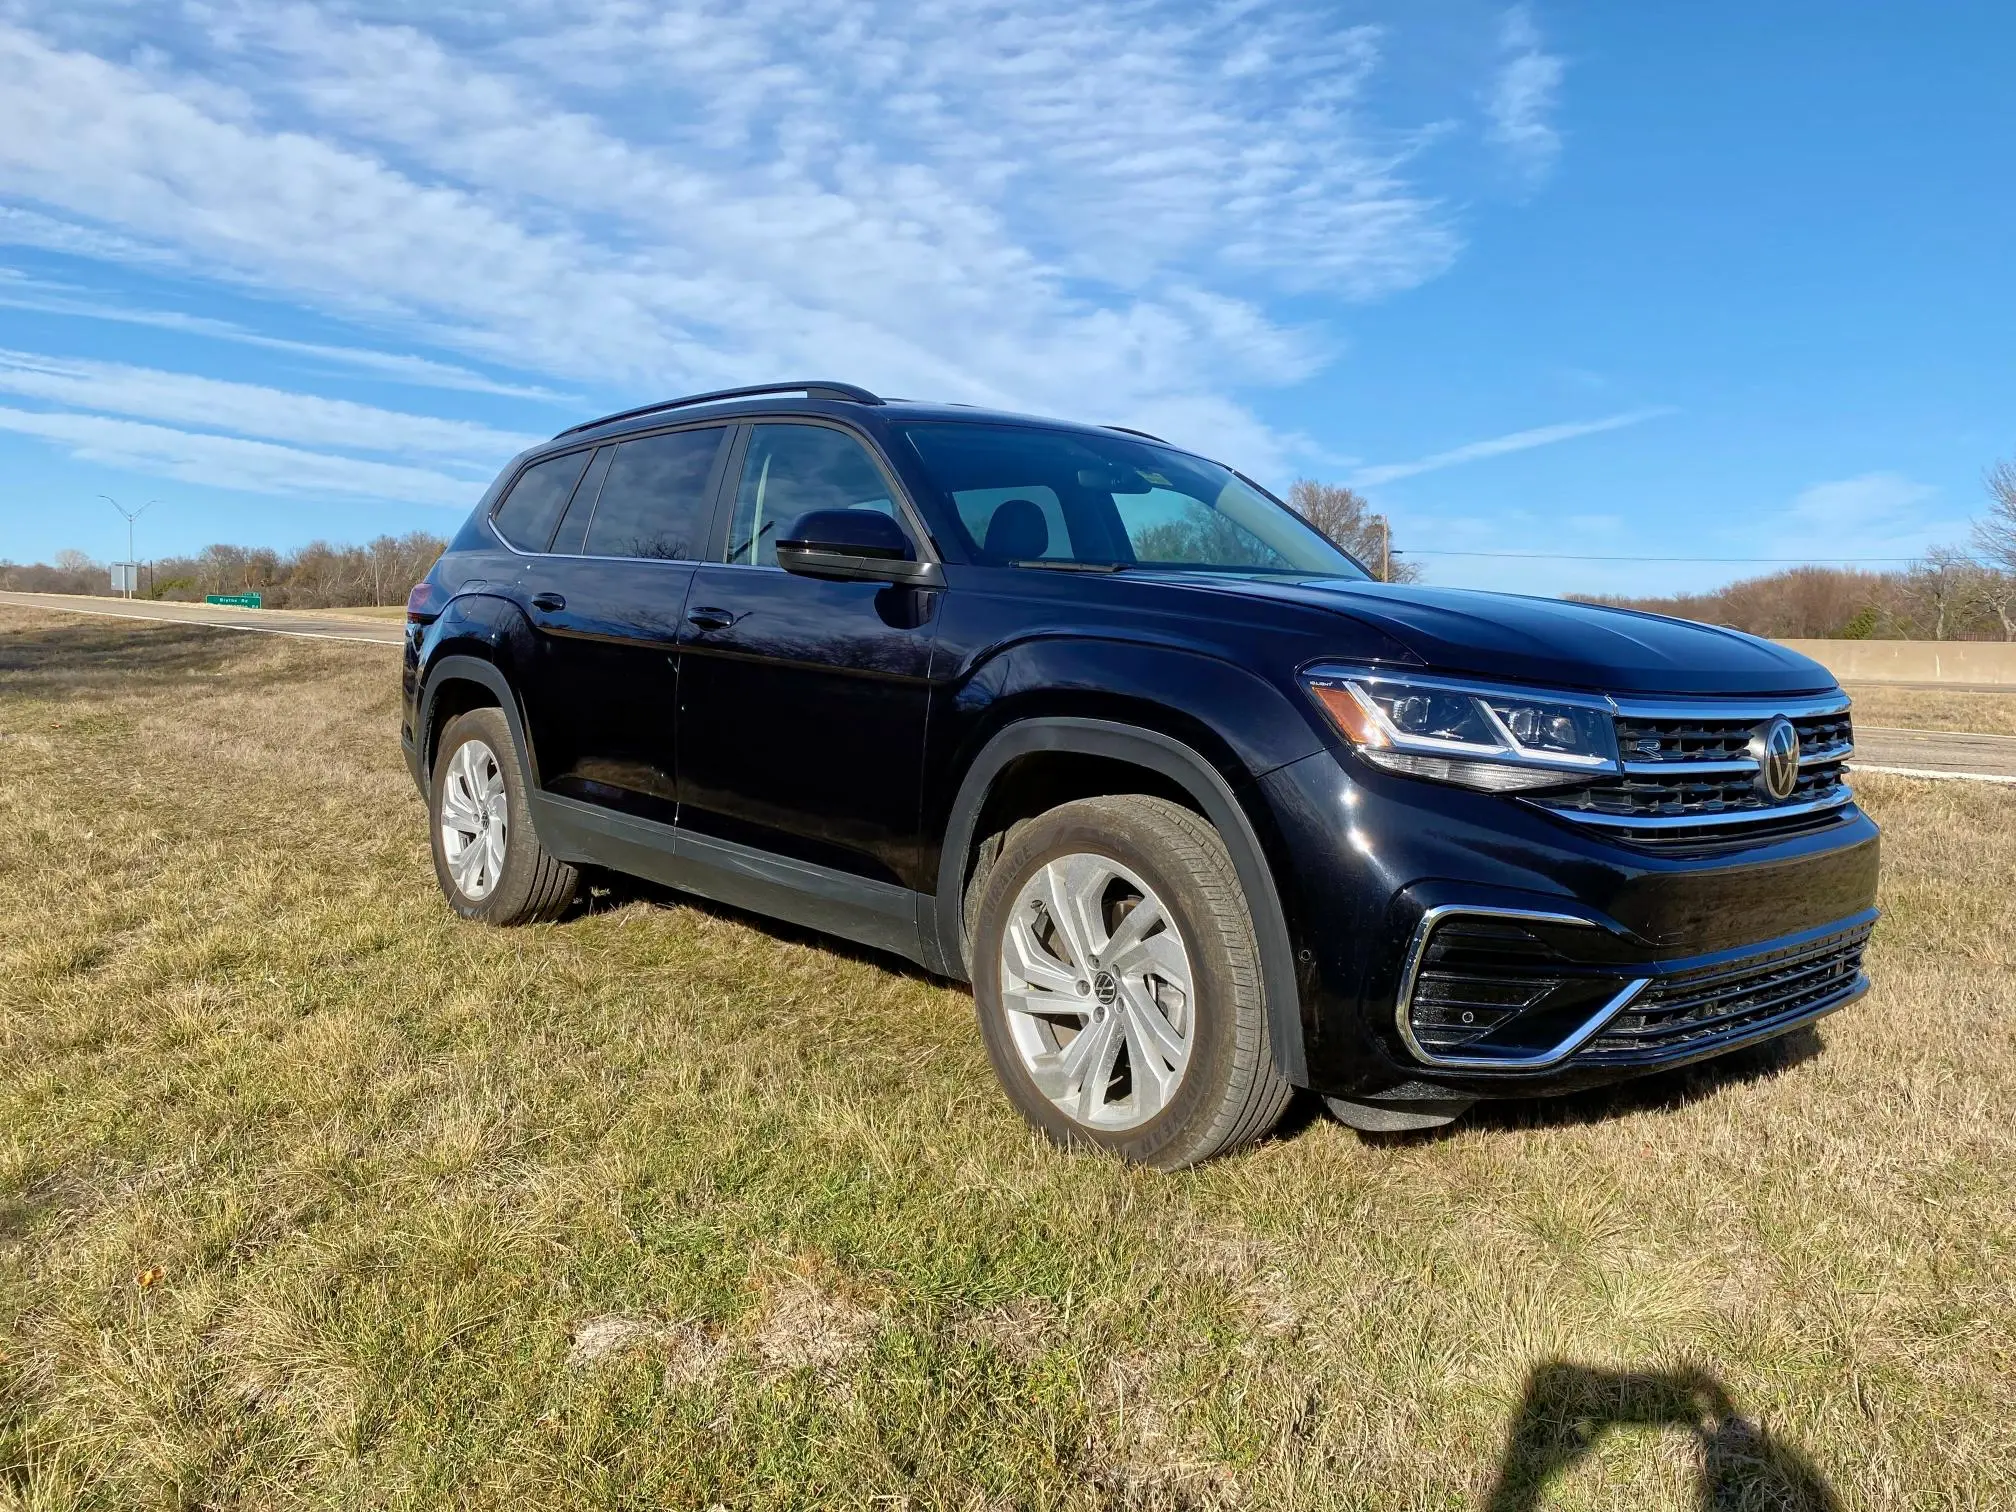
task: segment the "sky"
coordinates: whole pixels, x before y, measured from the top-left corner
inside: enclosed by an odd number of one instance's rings
[[[1988,464],[2016,452],[2012,55],[2016,8],[1971,0],[1926,10],[1854,0],[1639,5],[1109,0],[491,1],[482,7],[343,0],[0,0],[0,559],[124,558],[129,508],[143,560],[222,541],[280,547],[455,526],[515,450],[598,413],[698,389],[802,377],[1148,429],[1285,489],[1298,476],[1359,487],[1433,582],[1544,593],[1695,590],[1805,559],[1889,566],[1965,536]]]

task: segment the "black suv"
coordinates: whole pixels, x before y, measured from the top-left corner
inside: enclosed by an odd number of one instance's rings
[[[1845,786],[1850,702],[1820,665],[1760,639],[1701,625],[1555,600],[1384,583],[1238,472],[1137,432],[881,398],[851,385],[816,382],[704,394],[596,420],[526,452],[505,470],[409,603],[403,742],[429,807],[438,880],[458,913],[501,925],[557,917],[577,895],[582,866],[613,869],[858,941],[972,983],[982,1036],[1009,1097],[1043,1131],[1169,1168],[1261,1136],[1303,1086],[1359,1128],[1431,1127],[1483,1099],[1571,1090],[1719,1054],[1806,1024],[1862,994],[1880,838]]]

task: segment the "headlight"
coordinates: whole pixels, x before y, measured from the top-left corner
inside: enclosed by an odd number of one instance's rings
[[[1427,678],[1316,670],[1304,678],[1311,695],[1362,759],[1388,770],[1495,792],[1543,788],[1619,770],[1612,710],[1606,700],[1571,694],[1546,694]]]

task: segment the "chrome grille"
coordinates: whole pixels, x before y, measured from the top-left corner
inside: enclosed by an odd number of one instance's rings
[[[1618,830],[1639,844],[1675,846],[1792,832],[1833,822],[1851,797],[1844,770],[1853,750],[1852,725],[1845,697],[1786,705],[1762,700],[1708,704],[1620,705],[1615,723],[1622,773],[1534,800],[1550,811],[1585,824]],[[1781,713],[1789,717],[1800,735],[1801,762],[1794,790],[1784,799],[1771,798],[1758,784],[1759,763],[1751,745],[1768,723]]]
[[[1873,925],[1864,924],[1815,941],[1659,979],[1615,1017],[1583,1049],[1584,1061],[1661,1060],[1724,1041],[1746,1038],[1782,1023],[1816,1015],[1849,1000],[1863,987],[1862,960]]]

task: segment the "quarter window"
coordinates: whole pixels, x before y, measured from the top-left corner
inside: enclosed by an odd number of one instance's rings
[[[882,472],[859,442],[841,431],[821,426],[768,424],[755,427],[744,461],[724,561],[748,565],[775,565],[775,542],[801,514],[820,509],[871,509],[901,521]]]
[[[707,486],[726,428],[712,427],[641,438],[618,445],[590,520],[583,549],[588,555],[686,560],[698,560],[703,553],[710,512]]]
[[[544,552],[589,460],[589,452],[580,451],[544,460],[525,469],[493,516],[493,524],[506,541],[523,551]]]

